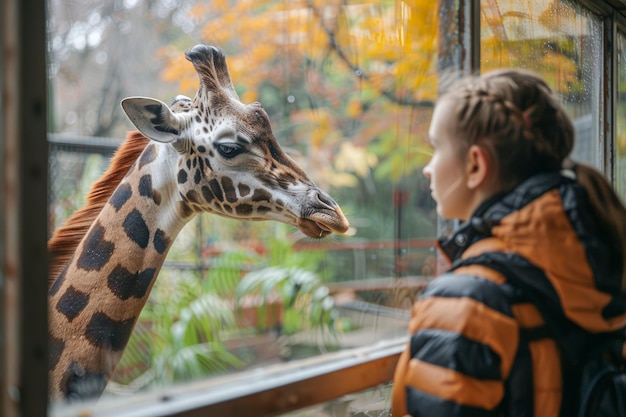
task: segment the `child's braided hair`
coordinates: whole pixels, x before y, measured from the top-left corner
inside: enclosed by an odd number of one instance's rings
[[[626,209],[603,174],[589,165],[574,162],[568,159],[574,144],[574,128],[558,97],[542,78],[532,72],[515,69],[506,69],[488,72],[480,76],[464,78],[452,84],[439,100],[451,100],[453,104],[450,108],[457,113],[451,120],[457,120],[456,135],[462,142],[459,150],[464,153],[474,143],[484,148],[495,169],[494,173],[503,189],[510,189],[531,176],[543,172],[555,172],[567,167],[576,172],[577,181],[586,190],[599,227],[610,242],[611,257],[616,271],[622,275],[622,290],[626,291],[626,269],[623,264],[626,257]]]
[[[451,99],[456,105],[458,125],[457,131],[462,133],[468,147],[474,144],[480,144],[485,148],[494,164],[503,186],[508,188],[539,172],[558,171],[573,148],[574,136],[573,126],[557,97],[543,80],[533,73],[519,70],[498,70],[476,77],[466,78],[455,84],[443,95],[442,99]]]

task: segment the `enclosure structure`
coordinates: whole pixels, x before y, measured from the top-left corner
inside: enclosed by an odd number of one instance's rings
[[[424,136],[434,100],[445,83],[464,74],[502,67],[528,68],[541,74],[560,95],[574,121],[577,139],[573,158],[593,164],[606,174],[624,200],[626,196],[626,136],[624,96],[626,77],[626,4],[619,0],[359,1],[246,2],[130,1],[72,3],[50,0],[45,8],[37,2],[9,0],[2,3],[2,79],[0,231],[2,300],[0,413],[7,416],[74,415],[176,415],[388,415],[388,390],[396,359],[403,348],[411,301],[442,266],[432,243],[451,226],[437,218],[421,168],[431,153]],[[272,223],[240,223],[207,215],[199,216],[177,239],[113,380],[100,401],[47,403],[46,239],[78,206],[130,128],[117,103],[126,96],[146,95],[166,101],[178,94],[192,94],[198,80],[182,54],[199,41],[224,48],[237,92],[244,102],[260,101],[266,109],[279,142],[316,182],[336,199],[353,225],[348,234],[323,240],[305,239],[292,228]]]

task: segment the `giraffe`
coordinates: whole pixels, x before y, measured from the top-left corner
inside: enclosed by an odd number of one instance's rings
[[[243,104],[234,89],[222,49],[213,46],[197,45],[184,54],[199,76],[199,89],[193,99],[178,95],[170,106],[154,98],[132,97],[122,100],[122,108],[138,132],[131,132],[112,160],[107,172],[91,187],[85,206],[72,215],[65,225],[55,231],[48,244],[50,256],[49,315],[50,399],[77,399],[100,396],[117,365],[170,247],[182,227],[197,213],[206,212],[237,219],[278,221],[295,226],[308,237],[321,238],[333,233],[345,233],[350,225],[337,203],[313,182],[280,147],[272,132],[268,116],[259,103]]]

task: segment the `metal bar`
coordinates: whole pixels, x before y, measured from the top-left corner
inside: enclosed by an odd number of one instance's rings
[[[465,74],[478,74],[480,70],[480,45],[481,35],[480,16],[481,0],[459,0],[459,27],[461,39],[462,54],[460,64]]]
[[[615,169],[615,163],[616,155],[615,151],[617,118],[616,117],[616,101],[618,86],[617,79],[618,66],[617,51],[617,25],[615,24],[616,14],[612,14],[603,19],[604,32],[603,35],[603,41],[604,45],[603,52],[604,57],[603,64],[604,75],[603,80],[603,91],[600,116],[601,121],[600,132],[602,142],[600,149],[602,153],[601,158],[603,170],[606,177],[614,187],[616,186]]]
[[[48,142],[51,146],[51,148],[66,148],[86,153],[111,154],[123,143],[123,140],[112,138],[90,137],[70,137],[65,135],[53,134],[48,134]]]
[[[434,248],[436,241],[432,239],[404,239],[400,241],[390,240],[378,240],[356,241],[352,242],[346,241],[330,241],[326,242],[306,241],[300,241],[296,242],[293,248],[296,251],[324,250],[341,251],[370,250],[395,249],[400,248],[404,249],[417,248]]]

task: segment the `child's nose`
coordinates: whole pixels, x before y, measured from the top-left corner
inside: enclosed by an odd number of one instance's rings
[[[429,179],[431,178],[431,174],[430,163],[429,163],[423,167],[422,172],[425,177]]]

